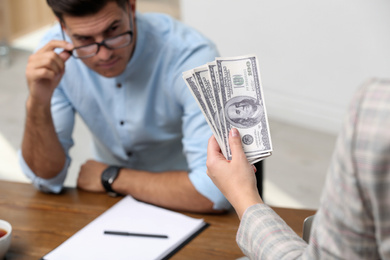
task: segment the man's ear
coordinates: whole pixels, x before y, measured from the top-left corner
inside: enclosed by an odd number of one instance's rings
[[[129,0],[129,5],[131,9],[132,12],[134,13],[136,9],[136,0]]]

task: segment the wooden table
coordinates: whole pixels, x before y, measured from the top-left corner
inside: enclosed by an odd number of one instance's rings
[[[92,193],[70,188],[65,189],[61,195],[45,194],[36,190],[31,184],[0,181],[0,218],[9,221],[13,227],[13,234],[11,247],[7,255],[7,260],[37,260],[58,246],[79,230],[121,199],[109,197],[105,194]],[[235,259],[244,256],[234,240],[239,223],[236,213],[232,211],[222,215],[183,213],[189,216],[197,218],[202,218],[211,225],[170,259]],[[302,235],[303,220],[308,216],[315,213],[311,210],[303,210],[280,208],[273,209],[285,220],[298,235]]]

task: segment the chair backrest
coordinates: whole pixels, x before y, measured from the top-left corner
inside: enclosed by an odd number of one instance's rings
[[[303,240],[309,243],[311,229],[313,220],[314,220],[315,215],[313,215],[308,217],[304,220],[303,227],[303,234],[302,236]]]
[[[260,161],[254,164],[257,170],[255,174],[257,182],[257,188],[260,195],[263,200],[263,188],[264,170],[264,160],[262,161]]]

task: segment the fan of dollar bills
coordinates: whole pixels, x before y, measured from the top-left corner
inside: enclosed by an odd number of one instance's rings
[[[264,100],[257,57],[253,55],[225,58],[216,58],[214,61],[202,66],[183,72],[183,78],[202,111],[225,157],[229,160],[232,158],[228,141],[228,135],[231,128],[237,128],[240,134],[244,151],[249,162],[253,164],[271,155],[272,150],[272,146],[267,115]]]

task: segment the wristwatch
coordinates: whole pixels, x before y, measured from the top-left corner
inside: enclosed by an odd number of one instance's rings
[[[101,176],[101,181],[103,186],[109,195],[115,197],[119,195],[121,195],[112,189],[112,185],[116,178],[118,177],[121,167],[115,166],[108,166],[103,172]]]

